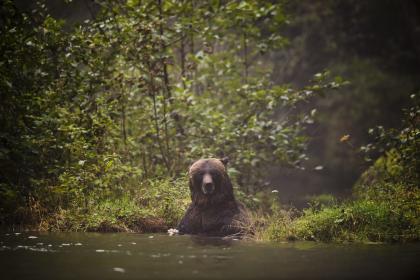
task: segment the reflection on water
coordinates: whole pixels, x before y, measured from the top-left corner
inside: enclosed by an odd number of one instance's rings
[[[413,279],[420,274],[420,244],[388,245],[363,245],[359,244],[345,245],[322,244],[311,242],[263,243],[197,236],[178,236],[118,233],[114,234],[86,233],[0,233],[0,263],[2,279],[35,279],[39,278],[64,279],[243,279],[373,279]]]
[[[228,247],[232,245],[235,241],[240,241],[237,239],[227,238],[213,237],[209,237],[201,235],[190,235],[189,237],[190,239],[195,245],[200,246],[205,246],[224,247]]]

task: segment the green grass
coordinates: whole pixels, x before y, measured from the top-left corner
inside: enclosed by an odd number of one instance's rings
[[[416,241],[420,240],[420,192],[418,188],[410,189],[401,184],[386,184],[382,185],[376,185],[369,188],[370,195],[366,191],[364,196],[347,202],[324,205],[316,205],[304,210],[297,218],[288,218],[283,215],[274,215],[269,219],[266,227],[262,228],[258,234],[262,240],[271,240],[275,241],[286,240],[308,240],[328,242],[345,242],[349,241],[366,242],[395,242]]]
[[[383,165],[385,159],[379,159],[375,165],[364,174],[354,189],[354,196],[352,200],[340,202],[332,195],[325,194],[311,198],[309,208],[299,211],[293,208],[285,209],[280,206],[277,198],[269,194],[261,194],[254,200],[237,190],[237,196],[247,204],[250,211],[250,223],[244,226],[244,231],[249,233],[246,238],[264,241],[305,240],[328,242],[403,242],[420,240],[420,190],[415,184],[409,184],[394,174],[401,174],[400,170]],[[25,209],[17,209],[14,217],[16,221],[21,220],[21,224],[14,224],[13,228],[49,231],[89,231],[162,232],[171,227],[176,227],[191,200],[186,177],[178,179],[167,178],[143,181],[137,184],[132,181],[124,187],[122,192],[109,194],[93,190],[88,196],[78,195],[72,197],[70,204],[63,204],[56,208],[44,208],[36,200]],[[399,171],[393,173],[388,170]]]
[[[175,227],[185,211],[190,201],[188,185],[184,178],[175,180],[167,178],[156,180],[149,180],[140,184],[137,188],[130,187],[130,191],[118,196],[106,197],[102,197],[100,193],[96,193],[92,194],[87,197],[80,198],[65,208],[60,207],[53,211],[47,211],[38,205],[33,205],[31,211],[26,211],[26,215],[33,215],[24,219],[35,222],[23,224],[14,224],[11,228],[16,228],[46,231],[90,231],[113,232],[150,232],[165,231],[171,227]]]
[[[377,160],[360,178],[353,189],[354,196],[351,200],[340,202],[330,195],[322,195],[312,198],[308,208],[298,214],[287,212],[274,212],[271,216],[265,217],[265,226],[257,228],[256,233],[258,239],[275,241],[284,240],[310,240],[328,242],[397,242],[420,241],[420,191],[414,168],[409,168],[401,162],[403,156],[395,150],[391,150]]]

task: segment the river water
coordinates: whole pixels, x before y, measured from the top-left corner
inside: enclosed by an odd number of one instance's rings
[[[0,279],[416,279],[420,279],[420,244],[385,245],[373,244],[351,244],[343,245],[308,242],[266,243],[191,236],[170,236],[162,234],[96,233],[25,233],[0,233]]]

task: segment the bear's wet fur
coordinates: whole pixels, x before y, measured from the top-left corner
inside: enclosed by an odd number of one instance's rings
[[[246,210],[244,206],[234,198],[233,190],[231,181],[227,173],[227,158],[221,159],[209,158],[207,159],[201,159],[192,164],[189,170],[189,184],[192,201],[178,227],[179,233],[190,234],[202,234],[216,236],[220,236],[239,235],[243,234],[243,227],[247,224],[248,218]]]

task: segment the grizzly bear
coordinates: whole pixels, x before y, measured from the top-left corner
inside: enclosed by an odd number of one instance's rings
[[[178,227],[179,233],[190,234],[202,234],[216,236],[241,235],[248,219],[245,208],[242,204],[235,200],[231,181],[227,173],[227,158],[221,159],[209,158],[207,159],[201,159],[192,164],[189,170],[189,185],[192,202],[186,212]]]

